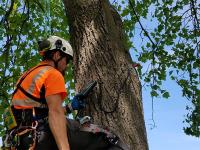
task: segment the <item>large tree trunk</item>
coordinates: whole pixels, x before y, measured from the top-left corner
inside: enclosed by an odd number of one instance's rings
[[[77,91],[91,80],[95,80],[98,82],[97,86],[88,99],[89,104],[83,113],[91,116],[96,124],[98,124],[109,127],[115,133],[126,143],[130,146],[132,150],[147,150],[148,148],[146,132],[143,113],[140,82],[138,78],[137,73],[133,67],[130,55],[125,46],[125,40],[122,29],[122,22],[117,12],[112,8],[107,0],[65,0],[64,2],[69,20],[70,28],[71,42],[74,49],[74,59],[76,90]]]

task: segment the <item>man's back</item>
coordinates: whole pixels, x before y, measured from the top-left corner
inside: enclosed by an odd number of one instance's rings
[[[22,87],[22,91],[21,88],[17,87],[16,91],[13,96],[12,103],[16,109],[24,109],[36,107],[40,107],[40,102],[45,103],[45,97],[49,95],[55,94],[59,92],[62,96],[63,99],[66,95],[66,91],[64,85],[64,79],[61,73],[51,66],[44,63],[41,63],[35,67],[32,68],[28,71],[24,73],[16,85]],[[25,92],[26,92],[32,96],[36,98],[35,99],[28,96]],[[23,80],[20,85],[19,84],[19,83],[22,79]],[[23,88],[26,91],[24,92],[23,93]]]

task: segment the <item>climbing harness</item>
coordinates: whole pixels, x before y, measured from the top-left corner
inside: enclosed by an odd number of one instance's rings
[[[4,120],[7,131],[6,132],[5,137],[3,141],[3,146],[6,148],[15,148],[20,144],[18,139],[29,132],[32,134],[33,143],[30,146],[30,150],[34,148],[36,143],[36,128],[38,127],[38,123],[36,114],[34,106],[32,109],[24,110],[18,110],[13,108],[15,107],[11,106],[10,106],[5,110],[4,115]],[[21,85],[21,84],[27,76],[28,75],[33,71],[38,68],[44,66],[51,66],[47,64],[42,64],[44,65],[39,65],[34,68],[30,70],[23,76],[21,78],[17,84],[16,87],[15,91],[13,93],[13,97],[14,95],[18,89],[22,92],[28,97],[37,102],[40,102],[41,104],[41,108],[47,108],[47,106],[45,103],[44,97],[45,93],[41,92],[40,94],[40,98],[38,98],[32,95],[25,90]],[[32,112],[32,119],[28,120],[26,120],[26,116],[29,116],[30,118],[30,112]],[[30,125],[24,125],[21,123],[25,121],[28,121]],[[18,118],[20,118],[20,122],[19,120]],[[31,124],[30,122],[31,120]]]
[[[19,123],[19,121],[17,121],[18,123],[17,122],[17,127],[14,127],[13,129],[5,131],[8,133],[5,134],[5,138],[3,138],[3,148],[8,149],[14,150],[18,149],[18,147],[20,144],[20,137],[26,135],[24,134],[28,134],[32,139],[32,143],[30,143],[29,148],[29,150],[33,150],[35,148],[37,136],[36,137],[37,132],[36,130],[38,126],[38,122],[36,121],[34,121],[30,124],[32,125],[26,125],[28,126]],[[32,114],[34,117],[34,109],[32,110],[33,114]]]

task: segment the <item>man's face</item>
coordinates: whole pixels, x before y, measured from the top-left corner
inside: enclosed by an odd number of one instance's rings
[[[66,71],[68,65],[67,62],[67,57],[63,57],[58,63],[58,69],[63,75],[64,76],[65,75],[65,71]]]
[[[67,62],[67,57],[63,57],[58,63],[57,69],[63,74],[63,77],[65,75],[65,71],[66,71],[68,65]],[[56,59],[59,60],[62,56],[61,57],[60,52],[56,52],[57,54],[57,55]]]

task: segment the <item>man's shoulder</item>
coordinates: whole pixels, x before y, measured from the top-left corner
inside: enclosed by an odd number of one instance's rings
[[[51,72],[59,73],[59,71],[52,66],[48,64],[44,63],[40,62],[42,63],[40,63],[34,67],[32,68],[39,68],[39,70],[47,70]]]
[[[55,68],[52,66],[48,64],[42,63],[43,62],[40,63],[34,67],[32,68],[38,68],[40,71],[45,72],[49,75],[47,75],[48,77],[50,75],[51,76],[62,78],[63,78],[62,74],[59,72],[61,71],[59,71]]]
[[[60,71],[59,71],[53,67],[51,67],[50,69],[49,67],[48,74],[52,75],[56,77],[60,77],[63,78],[63,76]]]

